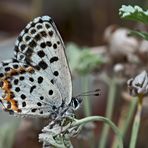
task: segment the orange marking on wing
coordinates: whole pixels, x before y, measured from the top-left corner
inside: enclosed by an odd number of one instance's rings
[[[20,112],[22,111],[18,108],[18,104],[16,100],[14,100],[14,96],[12,91],[11,90],[11,85],[7,79],[11,77],[20,73],[22,74],[23,73],[27,72],[31,72],[35,69],[34,68],[30,66],[26,68],[24,67],[20,67],[16,69],[12,69],[12,67],[10,71],[6,72],[4,77],[1,78],[3,79],[1,79],[3,83],[2,88],[3,89],[5,93],[5,98],[4,96],[3,100],[6,100],[10,105],[4,109],[7,109],[8,111],[12,110],[13,111]]]
[[[9,83],[6,79],[5,81],[4,79],[2,89],[6,91],[9,91]]]
[[[8,110],[11,110],[19,112],[22,110],[18,109],[18,105],[16,100],[14,100],[14,96],[12,91],[11,93],[10,85],[8,81],[6,80],[4,80],[3,83],[3,87],[2,88],[5,92],[6,95],[4,99],[3,97],[4,100],[9,101],[7,102],[11,104],[11,107],[7,107]]]

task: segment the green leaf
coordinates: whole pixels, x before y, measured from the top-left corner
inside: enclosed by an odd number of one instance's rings
[[[134,7],[130,5],[126,6],[127,5],[122,5],[122,6],[119,10],[119,14],[121,17],[122,18],[128,19],[131,20],[138,21],[143,23],[148,24],[148,10],[146,11],[144,11],[141,7],[137,6],[134,6]]]

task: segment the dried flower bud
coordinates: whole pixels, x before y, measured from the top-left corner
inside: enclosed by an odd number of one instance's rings
[[[134,96],[136,96],[140,94],[144,94],[143,95],[147,94],[148,90],[148,77],[146,71],[144,71],[142,72],[134,78],[129,79],[127,83],[128,85],[129,91],[130,89],[130,94]]]

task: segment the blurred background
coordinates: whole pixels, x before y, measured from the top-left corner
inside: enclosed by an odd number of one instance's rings
[[[148,42],[127,35],[129,31],[127,28],[136,28],[147,31],[147,26],[133,22],[122,20],[119,16],[119,9],[122,4],[138,5],[146,9],[148,6],[148,2],[144,0],[124,0],[124,4],[122,0],[102,0],[104,1],[98,0],[63,0],[61,1],[55,0],[0,0],[0,60],[10,59],[13,55],[13,50],[16,38],[20,32],[26,25],[30,21],[37,16],[48,15],[52,17],[66,45],[66,50],[72,73],[74,90],[72,94],[76,95],[88,90],[93,90],[97,88],[101,89],[101,95],[97,97],[90,97],[77,112],[77,117],[80,118],[90,115],[100,115],[109,117],[111,120],[123,130],[125,148],[128,147],[130,136],[130,128],[132,124],[133,116],[136,107],[135,103],[128,94],[126,87],[126,81],[130,78],[134,76],[143,69],[147,69],[148,49]],[[24,119],[20,121],[20,119],[9,115],[3,112],[1,108],[0,109],[0,148],[5,148],[20,147],[20,143],[24,148],[28,147],[37,148],[42,146],[38,142],[38,134],[47,122],[45,122],[38,120]],[[74,147],[99,147],[104,127],[103,123],[96,123],[87,126],[78,138],[73,140]],[[137,148],[147,148],[148,146],[147,140],[148,120],[147,121],[148,116],[147,101],[145,101],[143,110],[141,126],[138,139]],[[109,133],[104,139],[106,139],[105,146],[106,148],[115,147],[116,140],[112,131],[108,129]],[[87,139],[92,139],[93,144],[91,143]]]

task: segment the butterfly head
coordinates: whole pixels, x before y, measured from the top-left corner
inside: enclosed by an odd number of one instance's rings
[[[80,97],[72,97],[70,104],[70,106],[71,106],[73,110],[77,110],[82,102],[82,98]]]
[[[77,110],[81,104],[84,97],[87,96],[99,96],[100,94],[100,89],[95,89],[97,90],[85,92],[81,94],[76,96],[77,97],[72,97],[70,104],[70,106],[74,109],[72,110]]]

